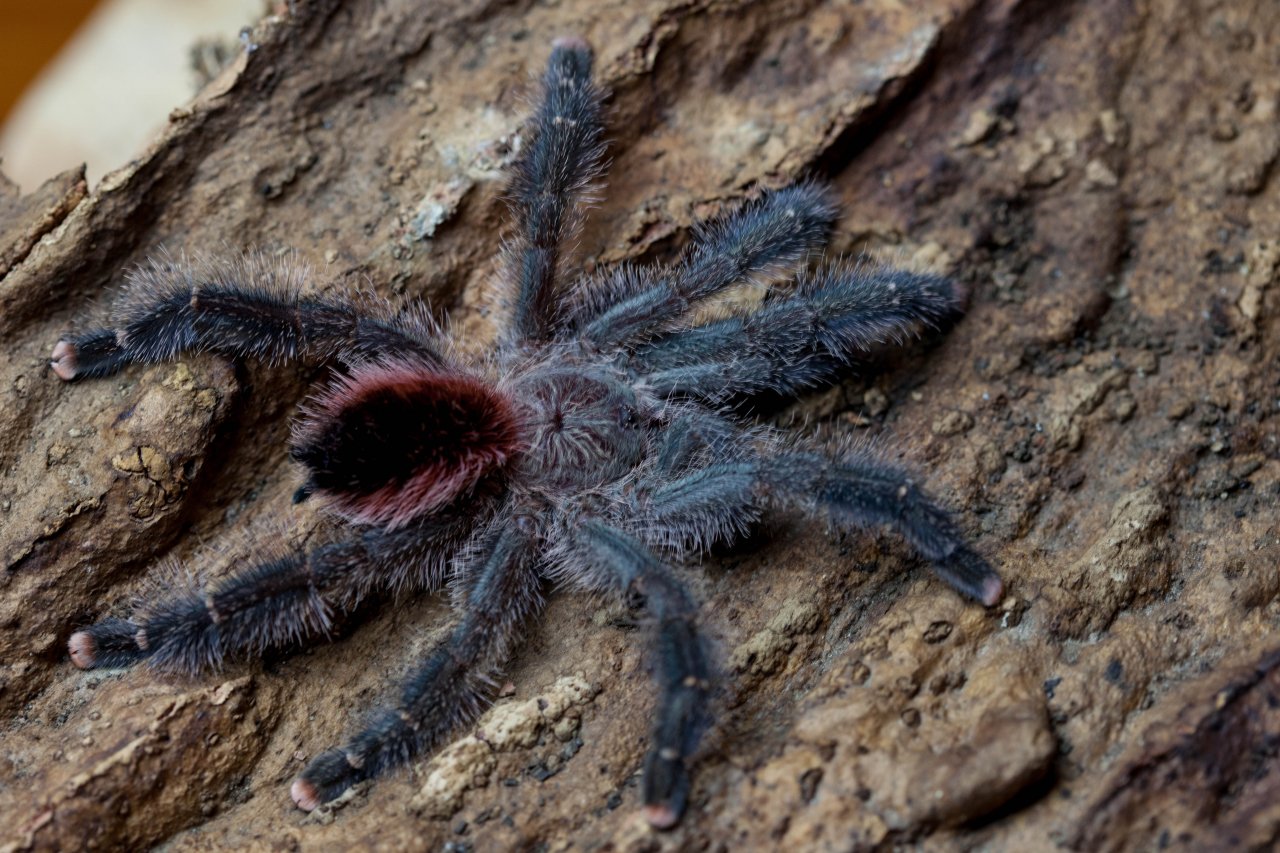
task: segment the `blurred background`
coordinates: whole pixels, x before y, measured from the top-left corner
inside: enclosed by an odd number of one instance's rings
[[[84,162],[91,188],[106,174],[139,155],[156,132],[164,126],[170,111],[186,102],[240,50],[239,33],[269,10],[270,0],[3,0],[0,16],[0,171],[27,193],[53,175]]]

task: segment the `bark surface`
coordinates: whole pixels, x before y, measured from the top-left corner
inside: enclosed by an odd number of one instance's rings
[[[257,26],[249,49],[182,110],[145,155],[91,189],[72,171],[24,198],[0,186],[0,715],[0,849],[251,848],[862,850],[918,841],[927,849],[1268,849],[1280,835],[1280,528],[1280,309],[1279,24],[1271,0],[913,0],[439,2],[310,0]],[[340,741],[450,620],[442,597],[397,602],[320,648],[187,681],[146,670],[78,672],[66,660],[68,634],[162,585],[167,560],[216,576],[281,543],[301,547],[325,534],[321,517],[289,502],[300,476],[286,454],[289,418],[318,373],[196,358],[75,385],[60,384],[45,365],[63,329],[108,304],[128,267],[157,252],[296,251],[315,268],[315,293],[371,289],[396,300],[427,298],[476,353],[493,337],[505,179],[551,40],[570,32],[592,41],[610,98],[608,186],[576,251],[585,265],[671,257],[687,241],[691,222],[755,187],[814,173],[832,182],[844,205],[833,253],[883,252],[948,272],[972,287],[972,310],[948,336],[870,362],[862,375],[773,416],[831,440],[872,439],[920,471],[1006,578],[1007,598],[989,612],[948,592],[892,536],[836,536],[818,524],[774,525],[749,545],[693,569],[725,683],[683,824],[656,835],[640,819],[638,778],[655,702],[642,637],[612,604],[561,592],[506,672],[508,695],[445,748],[311,816],[293,809],[287,785],[313,754]]]

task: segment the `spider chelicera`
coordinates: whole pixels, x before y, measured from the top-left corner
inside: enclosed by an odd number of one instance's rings
[[[453,586],[459,616],[451,631],[415,666],[392,705],[372,715],[346,745],[316,755],[292,786],[292,799],[308,811],[359,782],[437,746],[457,724],[475,716],[492,696],[492,672],[507,659],[525,623],[541,609],[546,582],[639,597],[650,616],[660,697],[643,776],[643,812],[659,828],[678,822],[688,800],[691,757],[707,724],[713,667],[699,629],[699,607],[680,578],[682,564],[711,545],[741,537],[768,509],[792,507],[827,515],[835,525],[893,527],[953,588],[989,606],[1002,596],[1002,581],[909,474],[864,449],[829,455],[740,416],[741,402],[762,394],[787,397],[843,377],[857,353],[948,320],[963,310],[964,292],[947,278],[883,267],[831,265],[777,288],[754,310],[699,323],[690,310],[736,283],[797,268],[824,243],[837,211],[823,187],[805,182],[770,192],[698,227],[688,250],[670,266],[627,266],[561,283],[584,192],[603,172],[601,93],[591,81],[592,51],[572,37],[554,43],[527,143],[517,161],[511,193],[515,227],[506,252],[512,309],[496,354],[484,364],[464,364],[423,311],[397,312],[301,295],[296,269],[257,259],[189,264],[160,259],[137,271],[108,324],[61,340],[52,351],[52,370],[63,380],[107,376],[132,363],[161,362],[193,351],[274,362],[296,359],[333,364],[335,377],[305,406],[292,439],[292,456],[307,472],[297,499],[315,496],[350,526],[340,541],[254,565],[208,584],[174,589],[125,618],[107,618],[70,636],[70,658],[82,669],[143,661],[163,669],[199,674],[225,661],[326,639],[335,619],[374,597]]]

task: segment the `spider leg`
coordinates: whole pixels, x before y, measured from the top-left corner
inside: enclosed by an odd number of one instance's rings
[[[543,81],[543,97],[533,117],[532,137],[514,169],[511,204],[517,223],[517,233],[509,250],[518,286],[513,323],[514,332],[520,340],[537,341],[545,339],[555,314],[555,283],[562,247],[577,228],[576,203],[590,184],[601,174],[603,155],[600,90],[591,82],[592,50],[580,39],[566,38],[555,41]]]
[[[825,242],[829,230],[836,217],[836,210],[825,189],[818,184],[805,182],[767,193],[729,214],[699,227],[693,247],[671,273],[651,278],[624,267],[601,285],[610,292],[607,299],[597,296],[594,301],[605,306],[598,315],[581,318],[579,336],[603,348],[621,347],[654,334],[680,317],[697,302],[743,280],[792,267]]]
[[[436,521],[390,532],[370,528],[350,540],[268,560],[202,588],[195,586],[145,606],[130,619],[109,618],[72,634],[68,644],[72,662],[83,669],[129,665],[145,658],[155,668],[192,674],[218,667],[227,656],[252,655],[328,635],[334,614],[351,612],[373,591],[425,590],[440,587],[445,573],[440,545],[459,534],[462,520],[456,517],[448,522]]]
[[[701,460],[716,461],[724,458],[743,442],[743,429],[730,421],[699,406],[685,409],[667,423],[661,433],[661,439],[654,454],[654,475],[663,478],[673,477],[696,465]]]
[[[936,574],[956,590],[992,607],[1003,595],[1003,582],[989,564],[964,541],[948,514],[916,486],[908,472],[886,464],[863,452],[837,460],[815,453],[793,453],[770,458],[762,457],[712,465],[648,490],[638,511],[648,534],[659,541],[682,540],[703,547],[719,538],[731,537],[769,504],[798,504],[826,511],[836,523],[864,527],[884,524],[898,531],[919,554],[930,561]]]
[[[645,759],[642,785],[645,817],[658,829],[673,826],[685,811],[690,786],[689,761],[709,720],[706,710],[710,690],[708,654],[696,624],[698,605],[678,579],[638,540],[598,519],[588,519],[570,526],[571,548],[575,559],[590,567],[590,573],[607,579],[611,587],[624,594],[633,590],[643,596],[646,608],[656,621],[657,678],[662,690],[653,742]]]
[[[504,659],[521,623],[541,606],[540,581],[533,563],[535,535],[528,519],[505,523],[490,539],[482,561],[469,576],[462,617],[445,640],[437,644],[403,686],[399,704],[375,713],[364,728],[341,748],[329,750],[315,757],[292,786],[291,796],[299,807],[308,811],[336,797],[353,784],[375,776],[438,744],[458,723],[475,717],[487,701],[491,686],[488,673]]]
[[[889,268],[830,269],[801,282],[793,294],[768,302],[752,314],[724,319],[668,334],[645,345],[634,357],[635,369],[657,396],[682,395],[713,400],[770,392],[792,397],[807,387],[834,380],[857,354],[885,342],[901,343],[922,326],[936,327],[963,310],[964,292],[947,278]]]
[[[113,313],[113,328],[96,328],[61,339],[52,352],[51,368],[62,380],[107,376],[132,363],[155,363],[174,359],[186,352],[210,352],[233,358],[256,358],[273,362],[298,359],[323,360],[337,356],[352,361],[370,360],[382,355],[411,355],[435,365],[445,363],[431,340],[432,334],[418,319],[376,315],[344,302],[300,297],[297,288],[302,273],[284,263],[252,257],[233,263],[204,262],[191,264],[158,259],[132,273],[129,289]]]

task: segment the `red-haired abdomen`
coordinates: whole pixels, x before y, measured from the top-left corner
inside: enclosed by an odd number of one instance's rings
[[[316,495],[326,499],[339,512],[354,521],[395,527],[437,510],[473,488],[486,475],[502,467],[519,449],[519,432],[514,407],[496,388],[477,378],[413,362],[389,362],[360,366],[311,403],[293,441],[292,456],[310,469],[310,485]]]

